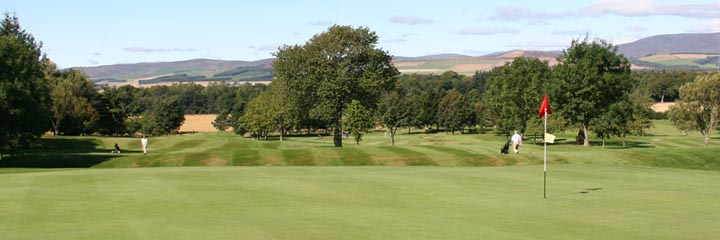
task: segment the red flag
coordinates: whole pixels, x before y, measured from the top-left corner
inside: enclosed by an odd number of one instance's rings
[[[541,118],[543,117],[545,113],[550,114],[552,114],[552,112],[549,106],[548,97],[546,93],[545,95],[539,110],[539,118]]]

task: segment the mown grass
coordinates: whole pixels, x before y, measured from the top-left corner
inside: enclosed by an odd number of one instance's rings
[[[580,164],[551,166],[547,199],[542,198],[542,165],[488,168],[446,167],[277,167],[227,168],[207,167],[77,170],[30,172],[0,174],[0,239],[715,239],[720,233],[720,212],[716,209],[720,191],[715,186],[720,180],[720,174],[714,171]]]
[[[367,166],[371,165],[390,166],[510,166],[542,164],[543,146],[539,142],[534,144],[531,139],[526,139],[519,155],[502,155],[498,152],[506,137],[493,134],[457,134],[441,133],[427,134],[416,132],[409,134],[402,130],[396,137],[396,146],[391,146],[389,137],[380,132],[367,134],[359,146],[350,139],[345,139],[343,148],[333,148],[332,137],[288,137],[283,142],[275,138],[264,140],[247,139],[230,133],[202,133],[150,138],[149,154],[142,155],[139,138],[67,137],[43,137],[43,148],[34,149],[11,157],[6,156],[0,163],[0,167],[23,167],[36,168],[81,167],[103,168],[181,166]],[[591,147],[574,146],[572,134],[558,133],[558,139],[564,139],[548,146],[548,161],[552,164],[585,163],[616,165],[628,165],[713,170],[720,170],[717,136],[708,148],[703,146],[703,137],[696,133],[681,134],[665,121],[656,121],[654,126],[645,136],[628,138],[627,147],[623,148],[619,139],[609,139],[603,147],[601,142],[594,138]],[[123,148],[123,154],[111,154],[110,150],[116,142]]]
[[[526,140],[520,155],[500,155],[499,149],[506,137],[489,134],[399,134],[394,147],[383,133],[370,133],[359,146],[348,140],[342,148],[332,147],[332,137],[291,137],[285,140],[260,141],[223,133],[204,133],[150,138],[149,155],[142,155],[139,138],[43,137],[43,148],[26,151],[21,155],[4,156],[0,163],[0,239],[714,239],[720,236],[720,213],[717,209],[720,190],[716,186],[720,179],[720,154],[716,136],[710,147],[703,147],[703,137],[695,133],[683,135],[664,121],[657,121],[646,136],[629,138],[628,149],[614,139],[603,148],[597,140],[592,147],[576,146],[566,140],[549,146],[548,199],[542,199],[542,145]],[[111,154],[110,150],[116,142],[123,148],[123,154]],[[572,135],[559,133],[559,139],[574,139]],[[209,166],[253,166],[249,167],[213,167]]]

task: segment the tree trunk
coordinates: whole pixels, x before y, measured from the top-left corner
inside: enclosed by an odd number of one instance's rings
[[[52,129],[53,127],[53,132],[54,136],[58,136],[59,132],[59,126],[60,122],[58,119],[57,123],[55,120],[51,119]]]
[[[717,109],[712,109],[710,118],[708,122],[709,122],[707,130],[707,134],[705,134],[705,147],[708,147],[710,142],[712,131],[715,127],[715,119],[717,119],[718,111]]]
[[[342,137],[340,129],[341,125],[341,124],[340,120],[337,120],[334,130],[333,142],[335,147],[342,147]]]
[[[390,128],[391,138],[391,142],[392,146],[394,146],[395,140],[394,141],[395,134],[398,128]]]
[[[664,103],[664,95],[661,95],[661,103]]]
[[[589,139],[589,133],[586,125],[584,124],[582,124],[583,134],[584,132],[585,137],[583,146],[588,147],[590,146]]]
[[[605,138],[602,138],[602,149],[606,148],[605,147]]]
[[[626,143],[625,134],[622,134],[621,137],[623,144],[623,148],[626,148]]]

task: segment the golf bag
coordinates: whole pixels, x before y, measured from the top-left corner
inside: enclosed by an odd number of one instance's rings
[[[501,154],[509,154],[510,141],[506,141],[506,143],[502,146],[501,150]]]

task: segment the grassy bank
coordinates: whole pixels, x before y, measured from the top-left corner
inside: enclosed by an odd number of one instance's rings
[[[243,138],[232,133],[203,133],[156,137],[150,138],[150,154],[142,155],[139,138],[69,137],[44,137],[43,147],[0,161],[0,167],[11,168],[83,168],[87,167],[100,168],[177,166],[395,166],[503,166],[534,165],[542,163],[543,146],[538,142],[534,145],[532,139],[526,139],[519,155],[502,155],[498,152],[506,137],[492,134],[476,134],[454,135],[443,133],[426,134],[418,132],[411,134],[403,133],[397,134],[395,147],[390,145],[390,138],[380,131],[366,135],[359,146],[350,139],[346,139],[342,148],[333,147],[331,135],[321,138],[316,136],[290,137],[283,142],[275,138],[267,141]],[[594,141],[591,148],[574,145],[574,134],[558,134],[558,143],[549,145],[548,158],[551,164],[581,163],[665,167],[691,169],[720,170],[720,150],[717,146],[717,137],[710,148],[703,147],[702,137],[695,133],[684,136],[665,121],[658,121],[646,136],[628,138],[628,148],[622,148],[622,143],[616,139],[609,140],[603,149],[601,141]],[[113,143],[118,143],[123,150],[123,154],[110,154]]]

